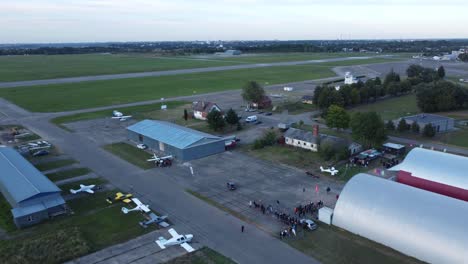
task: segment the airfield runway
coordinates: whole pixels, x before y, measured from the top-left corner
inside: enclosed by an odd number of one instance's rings
[[[242,65],[224,66],[200,68],[186,69],[162,71],[116,74],[103,75],[87,76],[64,78],[37,80],[26,81],[6,82],[0,82],[0,88],[8,88],[30,86],[56,84],[71,83],[91,81],[95,81],[132,78],[151,77],[184,74],[209,72],[234,70],[279,66],[289,66],[311,64],[315,64],[327,62],[333,62],[353,60],[364,60],[374,58],[388,58],[390,55],[382,55],[380,56],[356,57],[330,58],[326,59],[287,62],[267,63],[248,64]]]

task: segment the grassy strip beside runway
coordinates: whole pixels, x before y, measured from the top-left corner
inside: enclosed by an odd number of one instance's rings
[[[147,161],[147,159],[151,158],[151,155],[144,151],[132,145],[125,143],[121,142],[119,143],[115,143],[103,146],[104,149],[126,161],[145,170],[148,169],[154,168],[155,166],[154,162]]]

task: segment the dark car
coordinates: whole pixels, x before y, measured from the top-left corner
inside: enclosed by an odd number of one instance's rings
[[[255,126],[256,125],[262,124],[262,121],[259,121],[255,122]]]
[[[232,182],[227,182],[227,185],[226,183],[228,190],[231,190],[232,191],[237,189],[236,185]]]
[[[44,156],[49,154],[49,151],[45,150],[40,150],[38,151],[33,153],[32,156],[36,157],[40,156]]]
[[[271,116],[273,114],[270,112],[265,113],[266,116]]]
[[[258,111],[258,114],[263,114],[265,112],[261,111]]]

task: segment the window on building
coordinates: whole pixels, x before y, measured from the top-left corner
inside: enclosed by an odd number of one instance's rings
[[[30,215],[29,217],[28,215],[27,221],[31,222],[34,221],[34,216]]]
[[[138,139],[141,143],[143,140],[143,135],[139,134],[138,137]]]

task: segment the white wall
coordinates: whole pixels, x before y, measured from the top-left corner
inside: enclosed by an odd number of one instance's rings
[[[289,145],[306,149],[316,152],[318,151],[317,144],[312,143],[299,140],[286,137],[285,140],[286,144]]]

